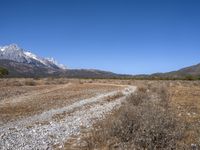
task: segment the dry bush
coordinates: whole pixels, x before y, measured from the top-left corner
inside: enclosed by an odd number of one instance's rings
[[[122,92],[117,92],[117,93],[111,96],[107,96],[105,99],[109,102],[117,99],[123,96],[124,96]]]
[[[91,83],[95,82],[95,79],[90,79],[86,80],[86,83]]]
[[[10,86],[23,86],[23,83],[22,82],[17,80],[14,80],[10,82],[7,84]]]
[[[185,145],[182,141],[184,137],[185,125],[175,114],[170,108],[168,104],[169,102],[169,96],[167,92],[164,88],[153,89],[154,93],[150,90],[146,88],[142,87],[137,90],[136,94],[132,94],[127,100],[127,103],[121,107],[120,111],[116,112],[112,117],[99,124],[95,126],[93,130],[89,136],[82,138],[87,143],[85,148],[88,149],[139,149],[157,150],[160,149],[166,150],[170,149],[190,149],[190,146]],[[154,94],[157,93],[157,97],[159,97],[159,102],[155,102],[154,100],[151,100],[151,94]],[[164,105],[162,104],[164,101]]]
[[[125,143],[139,149],[172,149],[176,148],[177,144],[176,146],[178,140],[182,139],[183,135],[184,125],[181,125],[181,123],[176,118],[173,114],[156,105],[154,105],[150,102],[146,102],[148,103],[144,103],[139,106],[132,108],[134,107],[127,106],[125,110],[120,115],[118,119],[114,125],[113,131],[114,135],[118,137],[122,143]]]
[[[69,83],[67,81],[62,78],[56,80],[56,84],[64,84]]]
[[[28,79],[26,80],[25,80],[24,84],[28,86],[36,86],[38,84],[32,79]]]
[[[9,86],[23,86],[23,82],[22,84],[21,80],[16,79],[12,78],[14,79],[1,79],[0,84],[1,82],[0,86],[2,87]]]
[[[80,84],[84,84],[85,83],[83,79],[82,81],[80,78],[79,83]]]
[[[137,91],[129,96],[127,99],[128,104],[133,104],[134,106],[138,106],[139,105],[145,101],[147,101],[149,98],[149,94],[148,96],[147,89],[144,87],[138,87]]]
[[[61,84],[65,84],[69,83],[68,79],[64,78],[56,78],[51,77],[43,79],[43,84],[47,85],[51,85],[54,84],[52,85]]]

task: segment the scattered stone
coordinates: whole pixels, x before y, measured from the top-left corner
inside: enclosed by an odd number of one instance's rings
[[[63,147],[63,143],[73,135],[79,135],[82,128],[90,128],[94,124],[96,120],[104,119],[113,109],[117,109],[121,106],[121,102],[130,94],[135,91],[135,87],[129,86],[126,90],[122,91],[124,94],[124,96],[117,99],[109,102],[105,100],[105,97],[115,95],[117,91],[111,92],[106,94],[102,94],[92,98],[83,100],[76,102],[69,106],[54,110],[50,110],[41,114],[23,119],[19,121],[13,122],[8,123],[0,126],[0,136],[1,138],[0,143],[0,147],[2,150],[13,149],[27,150],[31,149],[46,150],[52,150],[54,145],[58,146],[61,150]],[[52,117],[56,114],[61,114],[64,112],[73,112],[70,116],[66,115],[65,117],[60,120],[53,120]],[[39,122],[49,122],[49,124],[42,124]],[[32,126],[28,129],[27,126]],[[88,108],[87,105],[92,106]],[[85,144],[84,142],[79,144]]]

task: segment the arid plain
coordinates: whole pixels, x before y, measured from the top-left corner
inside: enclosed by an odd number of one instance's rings
[[[194,148],[198,149],[200,144],[200,81],[171,81],[137,80],[99,79],[80,79],[52,78],[36,79],[14,78],[12,79],[1,79],[0,82],[0,139],[1,137],[0,146],[3,149],[29,149],[33,148],[44,149],[125,149],[137,148],[158,149],[182,148],[186,149]]]

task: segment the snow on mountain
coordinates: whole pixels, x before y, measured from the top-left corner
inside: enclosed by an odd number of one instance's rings
[[[43,61],[34,54],[30,53],[32,52],[24,51],[24,54],[30,58],[31,58],[40,62],[41,62],[41,63],[46,65]]]
[[[22,63],[26,63],[37,66],[38,67],[46,67],[56,69],[65,69],[67,68],[63,65],[58,63],[52,58],[43,58],[36,55],[19,47],[19,46],[15,44],[11,44],[6,46],[0,47],[0,59],[6,59],[11,60]]]
[[[55,59],[51,57],[52,58],[46,58],[46,61],[47,59],[50,63],[51,62],[59,67],[59,68],[66,69],[66,66],[62,64],[59,64]]]
[[[3,51],[1,52],[5,51],[6,48],[4,47],[0,47],[0,51]]]

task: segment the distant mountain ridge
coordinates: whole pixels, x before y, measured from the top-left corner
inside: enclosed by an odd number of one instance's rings
[[[6,46],[0,47],[0,59],[9,60],[16,61],[14,62],[29,64],[38,67],[45,67],[53,69],[67,69],[63,66],[65,65],[58,64],[53,58],[43,58],[36,55],[19,47],[19,46],[15,44],[11,44]]]
[[[0,48],[0,67],[6,68],[9,72],[9,77],[46,77],[50,76],[59,77],[82,78],[122,78],[145,79],[177,79],[196,78],[200,79],[200,64],[195,65],[188,67],[175,71],[164,73],[156,73],[149,75],[144,74],[142,75],[126,75],[113,73],[111,72],[92,69],[68,69],[63,65],[58,63],[52,58],[46,58],[40,57],[28,51],[21,48],[17,45],[16,44],[13,44],[1,47]]]
[[[60,77],[79,78],[118,78],[131,77],[128,75],[123,75],[117,74],[110,72],[98,70],[82,69],[64,69],[66,70],[60,69],[50,69],[45,67],[41,67],[33,66],[29,64],[23,63],[19,63],[11,60],[7,60],[3,59],[2,61],[0,58],[0,66],[8,69],[9,73],[10,74],[6,77],[51,77]]]
[[[198,64],[191,66],[187,67],[174,71],[163,73],[158,73],[150,74],[134,75],[133,78],[138,79],[185,79],[189,80],[194,79],[200,79],[200,64]]]
[[[0,66],[8,69],[9,73],[9,77],[46,77],[50,76],[59,77],[82,78],[114,78],[125,77],[128,75],[121,75],[110,72],[92,69],[66,69],[66,67],[65,66],[58,63],[52,58],[46,58],[40,57],[28,51],[21,48],[17,45],[16,44],[12,44],[6,46],[0,47]]]
[[[178,78],[193,77],[200,77],[200,64],[196,64],[196,65],[191,66],[180,69],[176,71],[173,71],[165,73],[157,73],[150,75],[156,77],[171,78]]]

